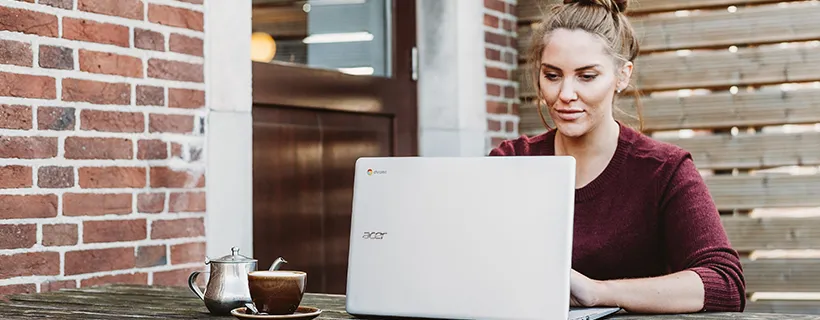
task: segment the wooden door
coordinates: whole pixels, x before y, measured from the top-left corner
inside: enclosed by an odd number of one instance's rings
[[[411,52],[415,44],[415,1],[393,0],[393,71],[391,77],[356,76],[298,65],[278,63],[253,63],[253,153],[254,204],[253,223],[254,258],[259,259],[259,268],[266,268],[280,255],[289,262],[282,269],[307,271],[308,275],[307,292],[345,293],[354,167],[356,159],[363,156],[417,155],[416,83],[411,76]]]

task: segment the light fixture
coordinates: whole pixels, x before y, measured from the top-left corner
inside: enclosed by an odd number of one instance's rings
[[[327,43],[359,42],[372,41],[374,37],[372,33],[366,32],[352,32],[350,33],[336,33],[318,34],[314,34],[304,38],[302,42],[306,44]]]
[[[259,62],[269,62],[275,57],[276,51],[276,42],[270,34],[263,32],[254,32],[251,36],[251,60]]]

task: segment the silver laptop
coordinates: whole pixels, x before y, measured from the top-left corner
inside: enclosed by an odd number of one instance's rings
[[[569,306],[574,194],[575,161],[570,157],[410,157],[362,158],[356,161],[351,233],[346,296],[346,311],[358,317],[377,316],[452,319],[573,319]],[[572,310],[582,319],[595,319],[617,311],[613,308]]]

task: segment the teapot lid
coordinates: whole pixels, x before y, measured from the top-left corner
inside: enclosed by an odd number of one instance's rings
[[[208,262],[227,263],[243,263],[252,262],[256,261],[256,260],[243,255],[239,254],[239,247],[231,247],[232,254],[221,257],[217,259],[211,260]]]

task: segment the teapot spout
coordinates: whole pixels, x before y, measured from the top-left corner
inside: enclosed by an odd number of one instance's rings
[[[269,269],[269,271],[274,271],[278,270],[281,266],[282,264],[287,263],[287,261],[281,257],[279,257],[273,262]]]

